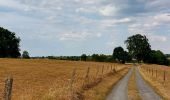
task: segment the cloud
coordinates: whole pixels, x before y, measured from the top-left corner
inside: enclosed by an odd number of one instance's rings
[[[62,41],[85,41],[87,39],[94,37],[98,38],[102,36],[101,35],[100,33],[95,34],[97,33],[94,34],[94,33],[87,32],[89,31],[85,31],[80,33],[76,32],[71,32],[63,33],[59,35],[59,40]]]
[[[150,16],[140,17],[135,17],[131,19],[133,20],[134,18],[134,23],[130,25],[129,26],[129,31],[133,33],[141,33],[145,32],[149,33],[148,32],[150,33],[160,28],[161,26],[170,27],[170,18],[169,13],[161,13],[154,15]]]
[[[97,2],[98,1],[100,0],[74,0],[75,2],[80,3],[89,4],[93,4]]]
[[[149,38],[152,42],[166,42],[167,41],[167,37],[158,35],[150,35]]]
[[[100,14],[106,16],[111,16],[115,15],[116,11],[117,13],[117,8],[115,6],[111,5],[107,5],[105,6],[100,8],[99,11]]]
[[[121,19],[114,19],[102,20],[101,23],[103,26],[109,26],[107,27],[114,26],[120,24],[124,24],[132,22],[131,21],[131,19],[129,18],[125,18]]]
[[[79,7],[81,8],[77,8],[75,11],[78,13],[93,13],[97,10],[96,9],[95,7],[89,8],[91,9],[87,8]]]

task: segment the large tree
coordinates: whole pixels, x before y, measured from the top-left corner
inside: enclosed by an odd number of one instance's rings
[[[120,62],[125,63],[125,61],[131,61],[131,57],[128,52],[124,51],[125,50],[121,47],[116,47],[113,51],[113,57],[114,59],[119,61]]]
[[[1,27],[0,28],[0,58],[9,57],[15,58],[20,56],[20,52],[18,51],[20,51],[19,47],[20,39],[17,37],[16,36],[14,32],[10,32],[10,31]]]
[[[147,61],[148,59],[149,54],[150,56],[151,51],[151,47],[148,40],[145,35],[137,34],[129,37],[128,38],[125,42],[126,45],[128,50],[129,50],[129,52],[132,56],[134,58],[138,60],[139,61]]]

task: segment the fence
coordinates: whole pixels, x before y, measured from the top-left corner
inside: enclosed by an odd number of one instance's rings
[[[118,71],[119,71],[125,68],[126,67],[119,68],[119,70],[117,66],[101,66],[103,67],[98,67],[95,69],[93,69],[89,67],[87,67],[85,74],[84,72],[84,77],[82,77],[81,78],[83,78],[82,80],[82,84],[79,89],[79,91],[87,90],[95,86],[102,81],[102,79],[117,72]],[[78,82],[80,78],[78,78],[80,77],[78,73],[75,67],[72,72],[72,76],[70,82],[70,88],[71,98],[75,100],[79,98],[79,97],[76,93],[78,92],[76,88],[75,87],[76,83],[81,83],[79,82]],[[91,74],[92,73],[94,74]]]
[[[117,72],[127,67],[123,66],[119,67],[117,65],[113,65],[107,64],[105,65],[96,65],[96,67],[88,67],[81,69],[78,67],[73,68],[72,72],[70,74],[70,78],[67,85],[68,87],[68,92],[70,96],[71,99],[77,99],[81,97],[79,93],[81,91],[87,90],[95,86],[99,83],[106,77],[110,75],[112,75]],[[13,85],[15,89],[15,87],[16,83],[14,82],[14,86],[13,84],[13,77],[7,77],[5,81],[5,86],[3,94],[3,99],[6,100],[11,100],[12,94],[12,87]],[[16,80],[15,78],[14,76],[14,80]]]
[[[143,66],[141,68],[140,66],[141,72],[142,70],[145,74],[146,75],[151,78],[157,81],[162,84],[164,84],[169,83],[170,79],[169,81],[170,73],[170,71],[167,69],[163,67],[162,68],[151,66],[153,67]]]

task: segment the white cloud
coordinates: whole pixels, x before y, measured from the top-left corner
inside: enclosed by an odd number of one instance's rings
[[[152,42],[166,42],[167,41],[167,37],[158,35],[150,35],[149,38]]]
[[[23,10],[27,8],[27,5],[25,5],[13,0],[0,0],[0,6],[5,7],[6,7],[19,10]]]
[[[63,33],[59,35],[59,40],[62,41],[83,41],[90,38],[95,37],[99,38],[100,36],[101,38],[101,34],[99,33],[94,33],[86,31],[82,32],[72,32],[74,31],[71,32]]]
[[[132,20],[134,19],[134,23],[128,26],[129,28],[129,32],[135,33],[148,32],[146,33],[150,32],[150,33],[156,29],[157,29],[162,26],[170,27],[170,14],[168,13],[160,13],[162,14],[157,14],[152,16],[136,17],[135,16]]]
[[[96,11],[97,10],[93,7],[89,8],[85,8],[82,7],[78,8],[75,10],[78,14],[79,12],[86,13],[91,13]]]
[[[99,1],[100,0],[74,0],[75,2],[87,4],[93,4]]]
[[[170,24],[170,13],[164,13],[162,14],[161,14],[154,16],[154,21],[156,21],[156,22],[161,24],[162,23],[166,23]]]
[[[123,18],[121,19],[111,19],[103,20],[101,21],[101,25],[104,27],[110,27],[115,26],[121,24],[126,24],[131,22],[131,19],[129,18]]]
[[[117,8],[115,6],[111,5],[107,5],[107,6],[102,7],[99,9],[99,13],[102,15],[107,16],[111,16],[115,15],[116,11],[117,13]]]

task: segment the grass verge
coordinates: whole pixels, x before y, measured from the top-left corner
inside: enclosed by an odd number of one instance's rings
[[[165,86],[156,81],[157,80],[153,77],[151,77],[147,74],[148,73],[143,70],[144,69],[139,68],[140,70],[139,71],[143,79],[154,89],[156,93],[160,95],[163,99],[164,100],[169,100],[170,99],[167,94],[165,90]]]
[[[107,95],[111,90],[116,83],[128,72],[129,68],[125,68],[121,70],[116,73],[110,74],[102,80],[99,84],[92,88],[88,90],[84,91],[83,95],[84,95],[85,100],[105,100],[105,99]]]
[[[133,71],[130,79],[128,85],[128,99],[131,100],[141,100],[141,98],[139,94],[139,92],[136,85],[136,72],[134,68],[133,67]]]

